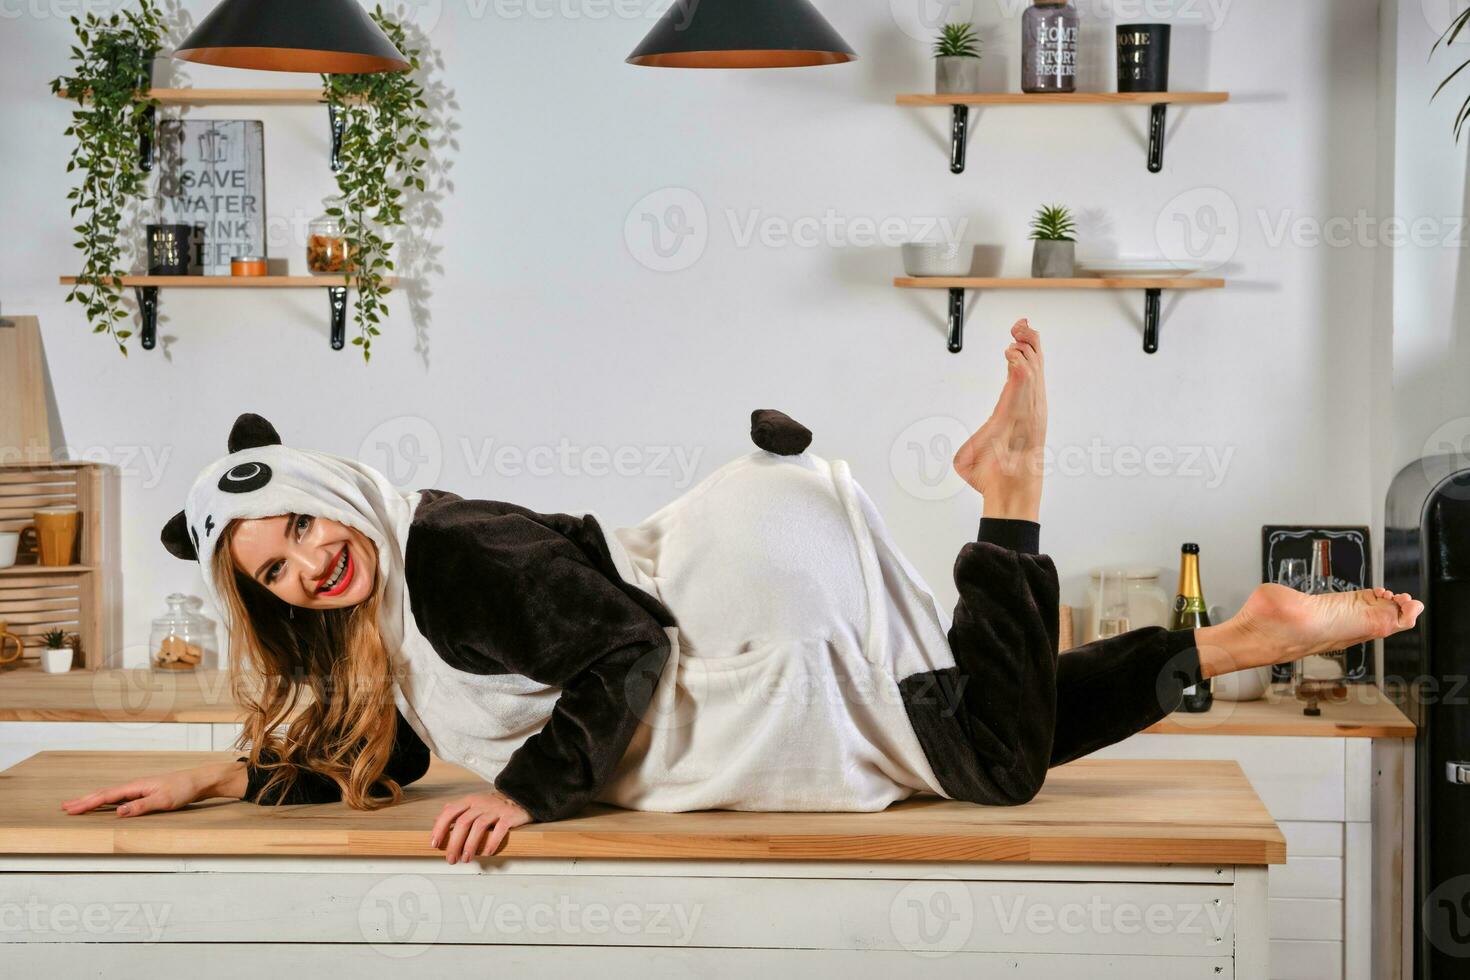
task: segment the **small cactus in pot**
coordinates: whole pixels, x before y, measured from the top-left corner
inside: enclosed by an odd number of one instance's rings
[[[936,94],[961,94],[978,92],[980,88],[979,68],[981,63],[980,40],[971,24],[950,23],[944,26],[935,41],[934,49],[936,68]]]
[[[45,673],[58,673],[68,671],[72,668],[73,649],[67,645],[65,632],[59,628],[43,632],[42,637],[46,647],[41,654],[41,668]]]
[[[1032,276],[1036,278],[1072,278],[1075,274],[1075,222],[1069,209],[1059,204],[1041,207],[1032,218],[1030,237],[1034,242],[1032,269]]]

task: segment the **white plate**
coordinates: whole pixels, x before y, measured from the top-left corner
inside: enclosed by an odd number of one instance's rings
[[[1118,259],[1104,259],[1106,260],[1077,261],[1076,268],[1079,273],[1092,276],[1119,278],[1148,277],[1184,277],[1200,271],[1198,266],[1183,265],[1165,259],[1136,260]]]

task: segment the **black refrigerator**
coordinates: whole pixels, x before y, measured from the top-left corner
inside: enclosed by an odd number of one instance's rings
[[[1445,980],[1470,976],[1470,457],[1458,454],[1428,457],[1404,468],[1392,482],[1385,507],[1385,586],[1395,592],[1408,592],[1425,601],[1426,609],[1415,628],[1384,640],[1384,689],[1418,727],[1416,746],[1415,815],[1415,977],[1419,980]]]

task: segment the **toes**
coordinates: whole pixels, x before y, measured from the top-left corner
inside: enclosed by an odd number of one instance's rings
[[[1016,342],[1024,348],[1030,348],[1029,353],[1039,358],[1041,354],[1041,340],[1039,332],[1031,327],[1028,320],[1023,319],[1018,321],[1012,328],[1011,333]]]

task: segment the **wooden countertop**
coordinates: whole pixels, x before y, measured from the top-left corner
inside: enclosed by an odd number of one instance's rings
[[[200,671],[171,674],[144,669],[80,671],[51,675],[32,668],[0,670],[0,721],[153,722],[238,723],[241,712],[231,696],[228,675],[222,671]],[[1375,685],[1351,684],[1347,703],[1323,705],[1321,717],[1307,718],[1282,685],[1274,686],[1263,700],[1236,703],[1216,700],[1210,712],[1195,714],[1177,712],[1147,729],[1148,733],[1163,734],[1389,737],[1414,738],[1415,725]]]
[[[1232,702],[1215,699],[1209,712],[1195,714],[1177,711],[1145,730],[1152,734],[1244,735],[1392,738],[1415,738],[1417,728],[1389,699],[1382,689],[1373,684],[1348,684],[1348,700],[1337,704],[1322,703],[1320,716],[1309,717],[1302,714],[1303,704],[1293,699],[1287,685],[1273,685],[1263,699],[1246,702]]]
[[[574,819],[513,830],[500,856],[549,857],[1098,863],[1257,865],[1285,862],[1285,839],[1236,763],[1228,761],[1084,760],[1053,770],[1038,798],[1022,807],[985,807],[928,797],[905,801],[879,813],[751,813],[708,811],[680,814],[645,813],[595,805]],[[47,751],[0,773],[0,854],[443,856],[428,845],[428,833],[445,802],[486,786],[477,776],[436,759],[426,777],[408,787],[404,804],[374,812],[353,811],[340,803],[276,808],[220,799],[183,810],[121,819],[110,809],[70,817],[59,803],[121,780],[233,757],[231,753]]]

